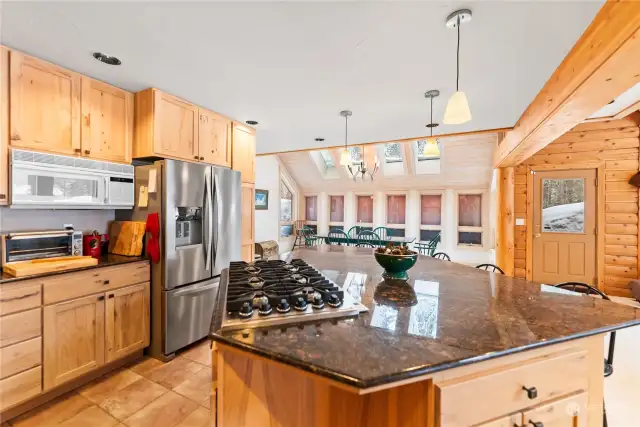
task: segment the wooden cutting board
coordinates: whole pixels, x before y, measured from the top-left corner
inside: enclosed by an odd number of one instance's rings
[[[143,240],[145,233],[146,222],[134,221],[111,221],[109,229],[109,253],[128,256],[140,256],[142,253]]]
[[[98,259],[88,256],[67,256],[54,258],[23,261],[5,264],[2,271],[16,277],[22,277],[39,274],[61,271],[88,266],[97,265]]]

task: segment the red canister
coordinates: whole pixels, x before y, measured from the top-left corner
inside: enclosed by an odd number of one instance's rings
[[[103,236],[98,233],[95,229],[92,234],[83,236],[83,255],[92,257],[96,258],[100,258],[101,254],[101,245]]]

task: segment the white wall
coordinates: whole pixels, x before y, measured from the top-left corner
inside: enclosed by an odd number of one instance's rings
[[[51,229],[62,229],[64,224],[73,224],[75,229],[88,233],[96,229],[101,234],[107,232],[109,222],[115,219],[115,210],[46,210],[24,209],[11,209],[3,206],[0,210],[0,232],[40,230]]]
[[[279,213],[280,191],[280,165],[277,156],[260,156],[256,158],[256,176],[255,189],[269,190],[269,201],[268,210],[255,210],[255,241],[260,242],[268,240],[279,241]]]

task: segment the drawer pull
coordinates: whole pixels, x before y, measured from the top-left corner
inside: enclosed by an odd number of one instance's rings
[[[105,300],[105,296],[103,295],[99,296],[98,296],[97,300],[99,301],[103,301]]]
[[[111,282],[108,280],[104,280],[103,283],[103,285],[107,285]]]
[[[544,424],[541,422],[535,422],[531,420],[529,420],[528,424],[530,424],[534,427],[544,427]]]
[[[109,294],[108,297],[110,299],[114,298],[114,294]]]
[[[536,387],[526,388],[528,387],[523,386],[522,389],[526,391],[527,391],[527,395],[529,399],[536,399],[538,396]]]

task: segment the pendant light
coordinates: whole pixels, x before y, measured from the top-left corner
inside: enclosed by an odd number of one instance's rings
[[[461,24],[469,22],[472,16],[471,10],[463,9],[454,12],[447,17],[446,24],[446,28],[453,28],[457,29],[457,45],[456,68],[456,91],[449,100],[445,112],[443,122],[446,124],[461,124],[471,120],[471,114],[467,98],[464,92],[459,90],[460,46],[460,28]]]
[[[440,94],[438,90],[430,90],[425,93],[425,98],[430,99],[430,122],[427,126],[430,130],[430,136],[424,146],[422,156],[424,157],[435,158],[440,156],[440,152],[437,138],[433,138],[433,129],[439,125],[437,123],[433,123],[433,99]]]
[[[341,154],[340,161],[340,166],[352,166],[352,160],[350,152],[347,147],[348,127],[348,117],[352,115],[352,111],[348,110],[340,111],[340,115],[345,118],[345,148]]]

